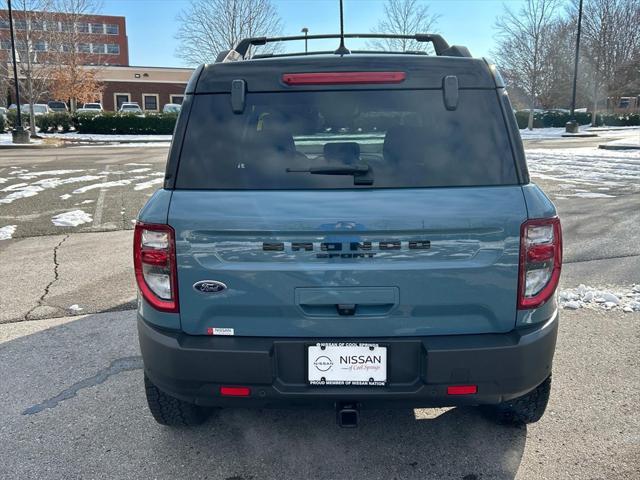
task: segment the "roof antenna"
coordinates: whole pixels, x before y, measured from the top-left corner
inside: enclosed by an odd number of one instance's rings
[[[343,55],[352,53],[346,47],[344,41],[344,34],[343,11],[343,0],[340,0],[340,44],[338,48],[334,53],[338,55]]]

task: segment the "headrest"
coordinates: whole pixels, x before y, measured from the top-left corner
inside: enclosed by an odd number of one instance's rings
[[[324,145],[323,151],[325,159],[329,161],[335,161],[346,164],[353,164],[358,162],[360,158],[360,147],[358,143],[354,142],[340,142],[336,143],[328,143]]]

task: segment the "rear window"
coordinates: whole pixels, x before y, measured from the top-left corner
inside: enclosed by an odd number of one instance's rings
[[[495,90],[460,90],[458,109],[446,111],[441,90],[358,90],[354,91],[314,91],[247,94],[244,114],[233,114],[229,94],[211,94],[194,96],[178,169],[175,187],[182,189],[306,189],[387,188],[501,185],[518,183],[508,136]],[[356,175],[349,171],[367,171],[368,184],[355,184]]]

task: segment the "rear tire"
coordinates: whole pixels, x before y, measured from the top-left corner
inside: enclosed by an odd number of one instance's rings
[[[505,402],[500,404],[486,407],[486,410],[492,418],[501,424],[521,425],[533,423],[539,421],[545,412],[550,394],[551,386],[551,375],[546,380],[532,391],[527,394]]]
[[[209,412],[206,408],[180,400],[165,393],[152,383],[145,373],[144,378],[145,391],[149,409],[152,415],[157,422],[162,425],[174,427],[187,426],[194,426],[202,424],[209,417]]]

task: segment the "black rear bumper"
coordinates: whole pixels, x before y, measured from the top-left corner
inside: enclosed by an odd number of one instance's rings
[[[534,389],[550,375],[558,328],[557,316],[543,325],[501,334],[461,335],[404,338],[340,339],[388,345],[388,384],[384,387],[309,386],[306,381],[306,345],[335,339],[310,338],[306,339],[278,338],[193,336],[154,328],[138,317],[139,338],[146,373],[154,384],[170,395],[201,405],[266,407],[271,406],[332,406],[337,402],[358,402],[364,407],[381,406],[422,407],[494,404],[520,396]],[[252,391],[249,397],[224,397],[220,395],[220,386],[247,386]],[[477,385],[477,393],[469,395],[447,395],[447,387],[452,385]]]

